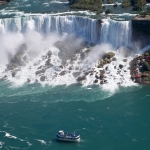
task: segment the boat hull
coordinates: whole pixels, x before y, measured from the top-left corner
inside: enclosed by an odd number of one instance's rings
[[[76,139],[70,139],[57,137],[57,140],[61,141],[70,142],[79,142],[80,140],[80,138]]]

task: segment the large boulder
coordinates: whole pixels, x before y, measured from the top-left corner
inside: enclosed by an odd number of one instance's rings
[[[46,80],[46,76],[41,76],[40,79],[41,82],[44,82]]]
[[[78,72],[73,72],[73,76],[76,78],[77,77],[82,73]]]
[[[143,71],[150,71],[150,64],[147,62],[143,62]]]
[[[59,75],[63,76],[64,75],[66,74],[66,71],[62,71]]]
[[[16,73],[16,71],[13,71],[12,73],[12,77],[15,77]]]
[[[52,66],[51,61],[51,59],[48,59],[45,63],[45,65],[50,66]]]
[[[108,53],[103,54],[102,59],[105,60],[106,58],[109,59],[113,58],[115,55],[116,54],[112,52],[108,52]]]
[[[46,69],[42,69],[42,70],[35,71],[37,72],[34,74],[38,75],[44,73],[45,73]]]
[[[47,53],[48,58],[50,58],[52,54],[53,53],[49,50]]]
[[[86,76],[80,76],[77,78],[77,82],[78,80],[79,82],[85,80],[86,78]]]

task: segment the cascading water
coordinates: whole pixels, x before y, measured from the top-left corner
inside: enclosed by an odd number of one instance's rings
[[[17,18],[10,18],[0,19],[0,37],[4,43],[2,48],[4,52],[5,60],[9,60],[4,63],[8,65],[3,69],[1,69],[0,78],[5,78],[12,82],[24,83],[28,82],[32,83],[37,82],[51,84],[55,85],[76,83],[79,76],[84,76],[85,71],[87,72],[91,71],[93,75],[86,74],[86,80],[81,83],[85,85],[89,85],[94,83],[99,84],[103,83],[98,76],[98,81],[94,78],[101,71],[101,67],[97,67],[99,63],[101,57],[101,53],[108,51],[112,51],[116,48],[124,46],[128,46],[130,42],[131,34],[131,26],[129,21],[124,21],[118,22],[113,20],[105,19],[102,24],[100,20],[93,19],[85,17],[73,16],[60,16],[42,15],[40,16],[29,16]],[[129,61],[126,63],[122,61],[123,57],[115,55],[118,61],[114,62],[113,61],[111,65],[107,65],[107,83],[121,84],[125,84],[129,85],[130,79],[129,70],[127,71]],[[103,46],[97,46],[94,51],[90,52],[86,57],[90,57],[84,62],[81,54],[86,55],[84,52],[88,48],[82,49],[81,42],[80,38],[82,38],[90,43],[100,44],[103,43],[110,44],[114,48],[111,48],[105,45]],[[58,33],[60,36],[65,35],[73,34],[77,37],[81,37],[76,41],[69,38],[61,44],[61,37],[55,37]],[[24,43],[27,47],[27,51],[25,51],[25,54],[18,54],[19,48]],[[118,76],[118,72],[120,63],[124,65],[124,71],[120,70],[121,73]],[[57,49],[61,53],[54,54]],[[10,56],[14,56],[14,58],[10,60],[9,59]],[[7,45],[9,40],[12,44]],[[52,53],[49,57],[48,53]],[[117,72],[113,74],[109,72]],[[53,47],[54,45],[59,49]],[[3,38],[8,36],[9,34],[8,38]],[[9,57],[5,56],[9,54]],[[16,64],[19,62],[20,65]],[[52,36],[49,38],[50,34]],[[84,65],[87,64],[87,67]],[[93,70],[91,69],[96,68]]]
[[[81,37],[90,42],[97,43],[100,36],[100,27],[98,24],[97,20],[88,18],[87,17],[67,16],[57,16],[43,15],[41,16],[33,16],[27,17],[15,18],[1,19],[0,22],[0,32],[8,31],[13,32],[22,32],[22,33],[26,32],[26,31],[34,28],[37,32],[47,35],[53,32],[63,35],[65,33],[78,35],[76,36]]]
[[[118,48],[122,46],[125,46],[126,47],[130,45],[131,39],[131,31],[132,33],[131,26],[131,22],[129,21],[115,21],[108,19],[104,19],[102,24],[101,33],[101,40],[100,38],[101,43],[108,43],[112,45],[116,48]]]
[[[89,42],[96,43],[100,43],[98,42],[104,43],[108,43],[114,46],[115,47],[127,46],[130,44],[131,34],[131,22],[129,21],[116,21],[108,19],[104,19],[101,27],[101,23],[98,20],[85,17],[73,16],[58,16],[43,15],[39,16],[32,16],[26,17],[14,18],[0,19],[0,33],[8,31],[11,32],[20,32],[24,33],[28,30],[32,30],[33,29],[40,33],[47,35],[53,32],[57,33],[61,35],[66,34],[64,33],[73,34],[83,38]]]

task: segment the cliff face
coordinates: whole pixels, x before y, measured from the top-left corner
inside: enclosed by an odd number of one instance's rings
[[[135,40],[136,42],[141,41],[140,43],[142,47],[148,44],[150,44],[150,20],[132,20],[132,39],[133,43]]]

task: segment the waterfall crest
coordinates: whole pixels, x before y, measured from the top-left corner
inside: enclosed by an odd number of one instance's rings
[[[117,47],[117,48],[122,46],[126,46],[126,47],[130,45],[131,39],[131,31],[132,33],[131,26],[131,22],[129,21],[115,21],[108,19],[104,19],[102,24],[101,33],[101,37],[100,42],[103,43],[109,43],[115,47]]]
[[[115,47],[127,46],[130,44],[131,38],[131,22],[129,21],[116,21],[108,19],[104,19],[103,18],[102,23],[98,20],[89,18],[87,17],[73,16],[58,16],[44,15],[41,15],[37,16],[29,16],[17,18],[10,18],[0,19],[0,33],[11,32],[19,32],[24,33],[28,31],[29,30],[34,30],[42,34],[49,35],[47,34],[53,33],[57,33],[61,35],[66,34],[64,33],[74,34],[77,36],[81,37],[90,42],[95,43],[109,43]]]

